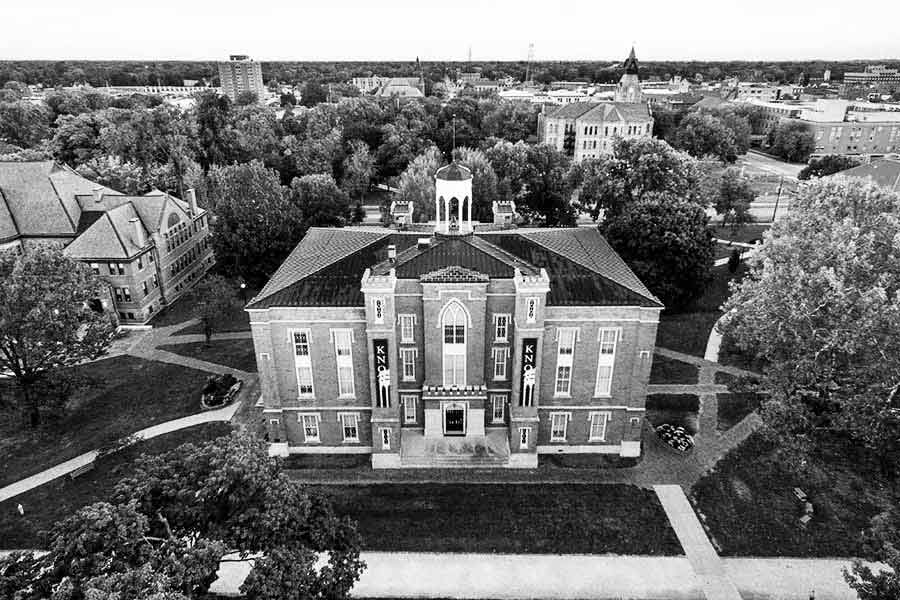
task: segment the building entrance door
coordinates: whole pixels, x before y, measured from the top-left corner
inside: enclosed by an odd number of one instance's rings
[[[457,435],[464,436],[466,433],[466,406],[462,404],[449,404],[444,409],[444,435]]]

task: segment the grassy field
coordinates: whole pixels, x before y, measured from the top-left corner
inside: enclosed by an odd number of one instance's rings
[[[236,369],[249,372],[256,372],[257,368],[252,339],[238,339],[236,340],[214,340],[208,345],[203,342],[160,346],[161,349],[181,355],[227,366]]]
[[[773,457],[774,445],[755,434],[719,462],[715,470],[695,485],[692,492],[695,507],[704,513],[710,531],[727,556],[846,557],[861,555],[861,531],[867,528],[872,517],[900,499],[891,493],[891,483],[874,470],[855,448],[845,443],[837,445],[810,460],[810,475],[800,475]],[[814,506],[814,517],[804,530],[797,523],[803,509],[792,493],[796,486],[806,492]]]
[[[365,550],[392,551],[547,553],[599,553],[681,555],[682,550],[655,495],[651,491],[624,485],[560,485],[387,484],[351,486],[313,486],[331,499],[338,514],[346,515],[357,521]]]
[[[184,443],[205,441],[230,433],[231,427],[224,423],[211,423],[192,427],[138,443],[119,452],[102,457],[97,461],[94,469],[75,479],[63,477],[8,500],[0,504],[0,549],[31,548],[45,547],[45,541],[39,533],[49,529],[53,523],[70,515],[83,506],[106,499],[117,481],[128,473],[132,462],[142,454],[161,454]],[[26,512],[21,517],[15,507],[21,503]]]
[[[698,381],[699,369],[694,365],[667,357],[660,354],[654,354],[649,383],[652,384],[696,384]]]
[[[175,365],[127,356],[120,356],[73,367],[78,373],[91,379],[94,383],[86,388],[75,391],[68,403],[68,409],[61,418],[47,417],[43,425],[34,431],[22,426],[20,419],[6,418],[0,421],[0,485],[8,484],[91,450],[106,445],[143,428],[200,411],[200,392],[208,373]]]

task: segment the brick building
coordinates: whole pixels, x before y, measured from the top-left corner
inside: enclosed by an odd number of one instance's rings
[[[175,300],[206,272],[213,263],[207,211],[197,206],[193,190],[188,190],[189,201],[185,202],[162,192],[154,191],[142,196],[128,196],[85,179],[67,167],[48,161],[0,162],[0,250],[23,252],[38,246],[53,245],[63,248],[65,253],[87,264],[109,284],[110,292],[106,308],[114,310],[121,324],[143,324],[161,308]]]
[[[645,398],[661,305],[595,229],[517,229],[508,217],[511,207],[495,203],[495,224],[480,224],[471,221],[472,179],[468,170],[453,163],[437,171],[434,223],[391,227],[312,228],[247,309],[251,323],[270,442],[274,453],[371,455],[373,467],[480,466],[535,467],[541,454],[640,456]],[[408,207],[397,205],[398,212],[408,217]]]

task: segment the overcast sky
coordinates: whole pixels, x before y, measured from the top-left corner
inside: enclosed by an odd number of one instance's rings
[[[622,60],[634,42],[640,60],[740,60],[871,59],[900,58],[900,0],[872,0],[854,3],[843,0],[673,0],[668,2],[628,0],[466,0],[430,2],[423,0],[267,0],[154,0],[146,3],[127,0],[0,0],[0,59],[151,59],[218,60],[235,53],[248,54],[258,60],[415,60],[465,60],[470,46],[473,60],[513,60],[526,58],[529,43],[533,43],[535,59]]]

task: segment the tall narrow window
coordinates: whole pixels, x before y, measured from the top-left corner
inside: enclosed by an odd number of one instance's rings
[[[492,404],[492,423],[503,423],[505,418],[505,406],[506,396],[502,394],[492,394],[491,398]]]
[[[568,414],[566,413],[551,413],[551,432],[550,441],[566,441]]]
[[[466,375],[466,315],[460,304],[453,302],[445,309],[442,319],[443,333],[444,337],[443,344],[443,387],[465,387]]]
[[[502,380],[506,379],[508,348],[506,347],[496,347],[492,349],[494,366],[493,373],[493,380]]]
[[[616,329],[601,329],[598,334],[599,346],[599,351],[597,375],[595,391],[595,396],[602,397],[611,395],[611,387],[614,364],[618,330]]]
[[[404,423],[415,423],[417,419],[416,416],[416,409],[417,397],[414,395],[405,395],[401,396],[404,412]]]
[[[510,315],[506,314],[498,314],[494,316],[495,332],[495,342],[504,342],[508,341],[509,327],[509,321]]]
[[[558,351],[555,390],[555,395],[567,396],[570,395],[575,342],[577,333],[577,328],[558,328]]]
[[[320,441],[318,420],[319,422],[319,416],[316,414],[301,414],[300,416],[303,429],[304,437],[305,442],[311,442],[316,443]]]
[[[310,354],[310,336],[309,331],[305,330],[292,332],[292,342],[294,349],[295,366],[298,388],[298,397],[303,398],[308,398],[314,396],[313,377]]]
[[[399,318],[401,338],[401,343],[410,343],[414,342],[414,328],[415,316],[411,314],[401,314]]]
[[[416,348],[401,348],[400,351],[402,366],[402,376],[404,381],[415,381],[415,372]]]
[[[348,442],[355,442],[359,441],[358,420],[358,415],[355,413],[341,413],[339,417],[342,429],[343,441]]]
[[[589,441],[605,441],[605,434],[608,421],[610,417],[610,412],[594,412],[590,414],[590,420]]]
[[[339,396],[349,397],[355,395],[352,353],[352,331],[349,329],[333,329],[332,333],[335,351],[337,367],[338,389]]]

